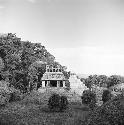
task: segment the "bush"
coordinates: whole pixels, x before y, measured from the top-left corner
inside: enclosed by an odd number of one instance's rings
[[[61,96],[60,105],[60,111],[66,110],[68,106],[68,101],[66,96]]]
[[[29,105],[27,104],[40,105],[48,103],[47,102],[48,97],[47,96],[45,92],[44,94],[37,91],[32,91],[31,93],[23,94],[23,98],[20,103],[22,104]]]
[[[48,105],[49,109],[53,111],[63,111],[63,110],[67,109],[68,101],[66,96],[61,96],[58,94],[54,94],[49,98]]]
[[[85,104],[89,106],[89,108],[93,110],[96,105],[96,94],[93,92],[89,90],[85,90],[83,93],[82,98],[81,96],[82,102],[82,104]]]
[[[5,95],[4,97],[4,95],[0,95],[0,105],[2,106],[6,105],[9,101],[10,96],[9,95]]]
[[[48,105],[49,109],[54,110],[59,108],[60,101],[60,97],[59,94],[54,94],[49,98]]]
[[[111,99],[112,96],[110,91],[108,90],[104,90],[102,96],[102,98],[103,104]]]
[[[9,102],[14,101],[18,101],[22,99],[23,99],[23,94],[19,91],[21,90],[13,89],[10,95],[10,97]]]
[[[5,88],[2,88],[1,86],[0,91],[0,105],[5,105],[9,102],[10,96],[10,91]]]
[[[110,100],[104,104],[100,107],[99,107],[91,113],[90,113],[85,122],[87,123],[84,125],[100,125],[104,123],[104,125],[123,125],[124,123],[124,119],[123,121],[124,115],[124,96],[120,95],[122,96],[119,95],[119,96],[111,100]]]

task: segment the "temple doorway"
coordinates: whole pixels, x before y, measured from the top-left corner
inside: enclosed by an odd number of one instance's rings
[[[50,83],[50,87],[57,87],[57,81],[55,80],[51,80]]]
[[[60,87],[63,87],[63,81],[60,81]]]

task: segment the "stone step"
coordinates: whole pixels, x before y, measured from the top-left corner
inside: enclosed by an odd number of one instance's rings
[[[45,93],[42,93],[42,96],[43,100],[48,101],[49,97],[53,94],[51,93],[56,93],[61,95],[65,95],[69,101],[75,101],[73,102],[77,101],[81,101],[81,97],[80,96],[69,91],[63,90],[65,89],[61,89],[55,88],[57,89],[49,88],[48,90],[48,87],[46,91],[43,92]]]

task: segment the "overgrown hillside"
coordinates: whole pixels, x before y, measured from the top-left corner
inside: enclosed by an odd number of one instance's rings
[[[33,43],[29,41],[23,41],[14,34],[10,33],[6,34],[1,34],[0,37],[0,55],[1,59],[2,59],[0,68],[1,70],[0,72],[2,76],[2,79],[6,79],[11,83],[9,84],[14,86],[14,87],[24,91],[27,91],[29,83],[30,82],[32,86],[32,90],[34,86],[33,84],[35,80],[35,82],[40,82],[40,79],[45,71],[45,68],[46,64],[51,65],[51,64],[55,66],[59,65],[62,67],[59,63],[55,61],[55,57],[50,53],[46,50],[45,46],[41,45],[41,43]],[[66,77],[68,77],[68,73],[63,70],[64,73]],[[3,65],[4,63],[4,67]]]

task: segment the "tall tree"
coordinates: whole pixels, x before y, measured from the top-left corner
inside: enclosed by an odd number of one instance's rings
[[[107,87],[109,88],[110,87],[118,84],[122,82],[121,81],[117,75],[113,75],[108,78]]]

